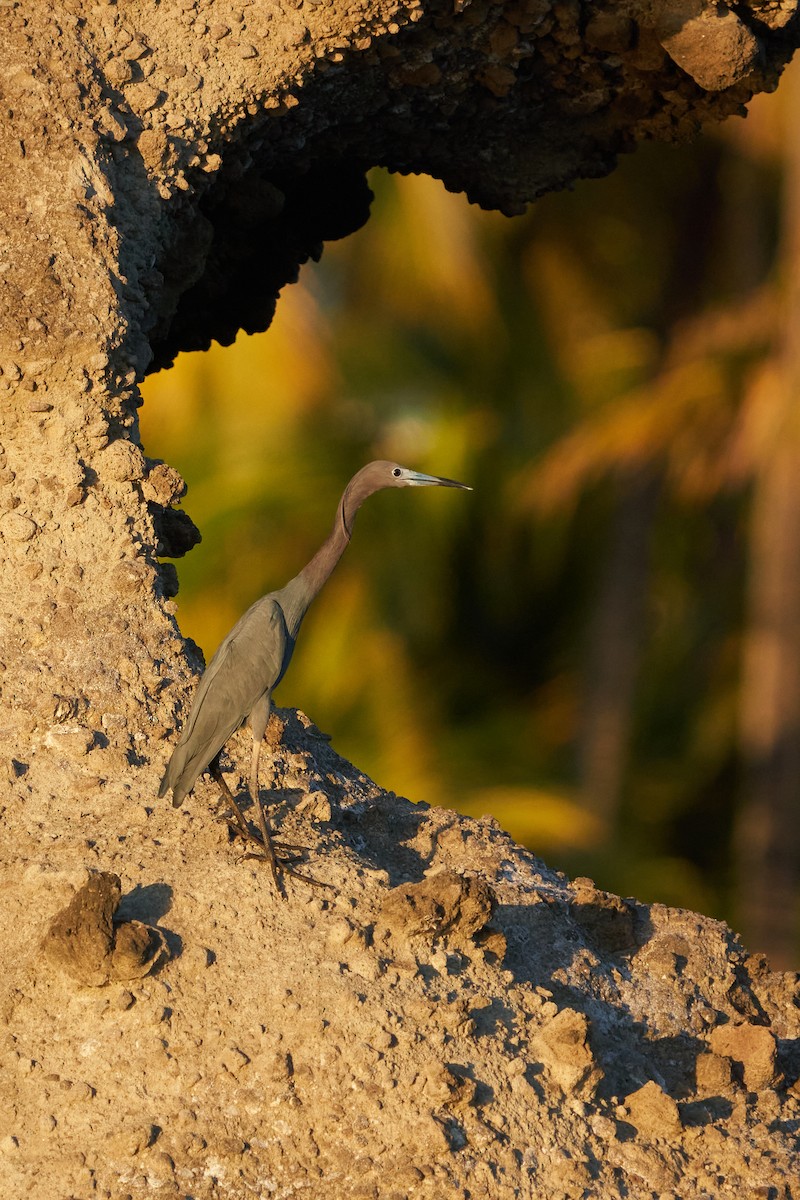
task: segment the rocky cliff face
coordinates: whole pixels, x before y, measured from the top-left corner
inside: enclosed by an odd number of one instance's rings
[[[622,901],[553,874],[492,827],[389,797],[335,755],[304,721],[292,716],[272,759],[277,809],[287,838],[311,848],[308,870],[333,889],[293,886],[284,904],[257,863],[241,860],[205,786],[178,813],[153,798],[197,665],[174,624],[175,569],[158,560],[186,552],[198,534],[175,506],[184,485],[172,468],[145,458],[137,439],[138,379],[180,351],[267,327],[279,291],[306,258],[366,219],[368,166],[433,173],[482,204],[512,212],[539,193],[606,170],[642,137],[686,137],[702,120],[739,110],[752,91],[772,86],[795,43],[794,2],[737,4],[443,0],[105,2],[5,0],[0,5],[2,268],[0,272],[0,819],[0,1003],[3,1067],[0,1083],[0,1194],[5,1197],[237,1197],[307,1193],[337,1196],[789,1196],[797,1185],[797,982],[749,958],[726,929],[703,918]]]
[[[214,789],[204,784],[177,813],[152,801],[154,773],[134,769],[87,784],[94,749],[50,780],[34,763],[25,769],[3,817],[15,836],[0,888],[3,938],[0,1196],[133,1196],[241,1197],[306,1193],[343,1197],[575,1197],[793,1196],[800,1173],[800,988],[797,976],[772,974],[765,960],[748,955],[725,925],[691,913],[616,898],[585,880],[570,881],[518,847],[489,820],[473,821],[384,793],[335,754],[303,716],[286,710],[286,729],[272,756],[272,795],[282,836],[308,848],[305,869],[329,889],[287,881],[288,900],[281,901],[263,864],[242,860],[225,823],[211,819]]]

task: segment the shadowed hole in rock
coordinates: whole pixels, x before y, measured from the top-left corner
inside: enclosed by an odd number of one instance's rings
[[[731,1100],[722,1096],[716,1096],[688,1102],[680,1106],[682,1124],[687,1128],[704,1126],[722,1120],[726,1120],[730,1118],[733,1112],[733,1105]]]

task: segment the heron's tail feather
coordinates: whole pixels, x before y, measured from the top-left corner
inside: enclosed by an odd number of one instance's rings
[[[173,752],[161,782],[158,795],[162,799],[171,788],[173,793],[172,800],[173,807],[179,807],[186,795],[190,792],[198,778],[207,767],[220,748],[212,743],[204,745],[198,748],[179,743]]]
[[[169,790],[173,790],[173,805],[177,807],[181,802],[194,780],[186,787],[181,788],[181,780],[186,771],[186,747],[180,743],[175,748],[169,761],[160,785],[158,794],[159,798],[163,798]]]

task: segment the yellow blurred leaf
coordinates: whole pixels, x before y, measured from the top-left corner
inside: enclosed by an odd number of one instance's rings
[[[459,811],[475,816],[490,812],[515,839],[539,853],[566,850],[589,850],[605,839],[605,827],[599,817],[584,808],[565,792],[532,787],[508,786],[485,788],[467,793],[458,799],[457,806]]]

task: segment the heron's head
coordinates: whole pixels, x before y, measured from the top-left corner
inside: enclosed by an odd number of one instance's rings
[[[341,500],[340,513],[346,532],[350,537],[355,513],[366,498],[383,488],[417,486],[444,486],[468,490],[472,490],[469,486],[447,478],[428,475],[405,468],[394,462],[379,460],[366,464],[350,481]]]
[[[467,490],[473,490],[470,486],[448,478],[426,474],[403,467],[396,463],[385,461],[379,461],[369,465],[374,470],[376,478],[382,480],[377,486],[384,487],[436,486],[452,487]]]

